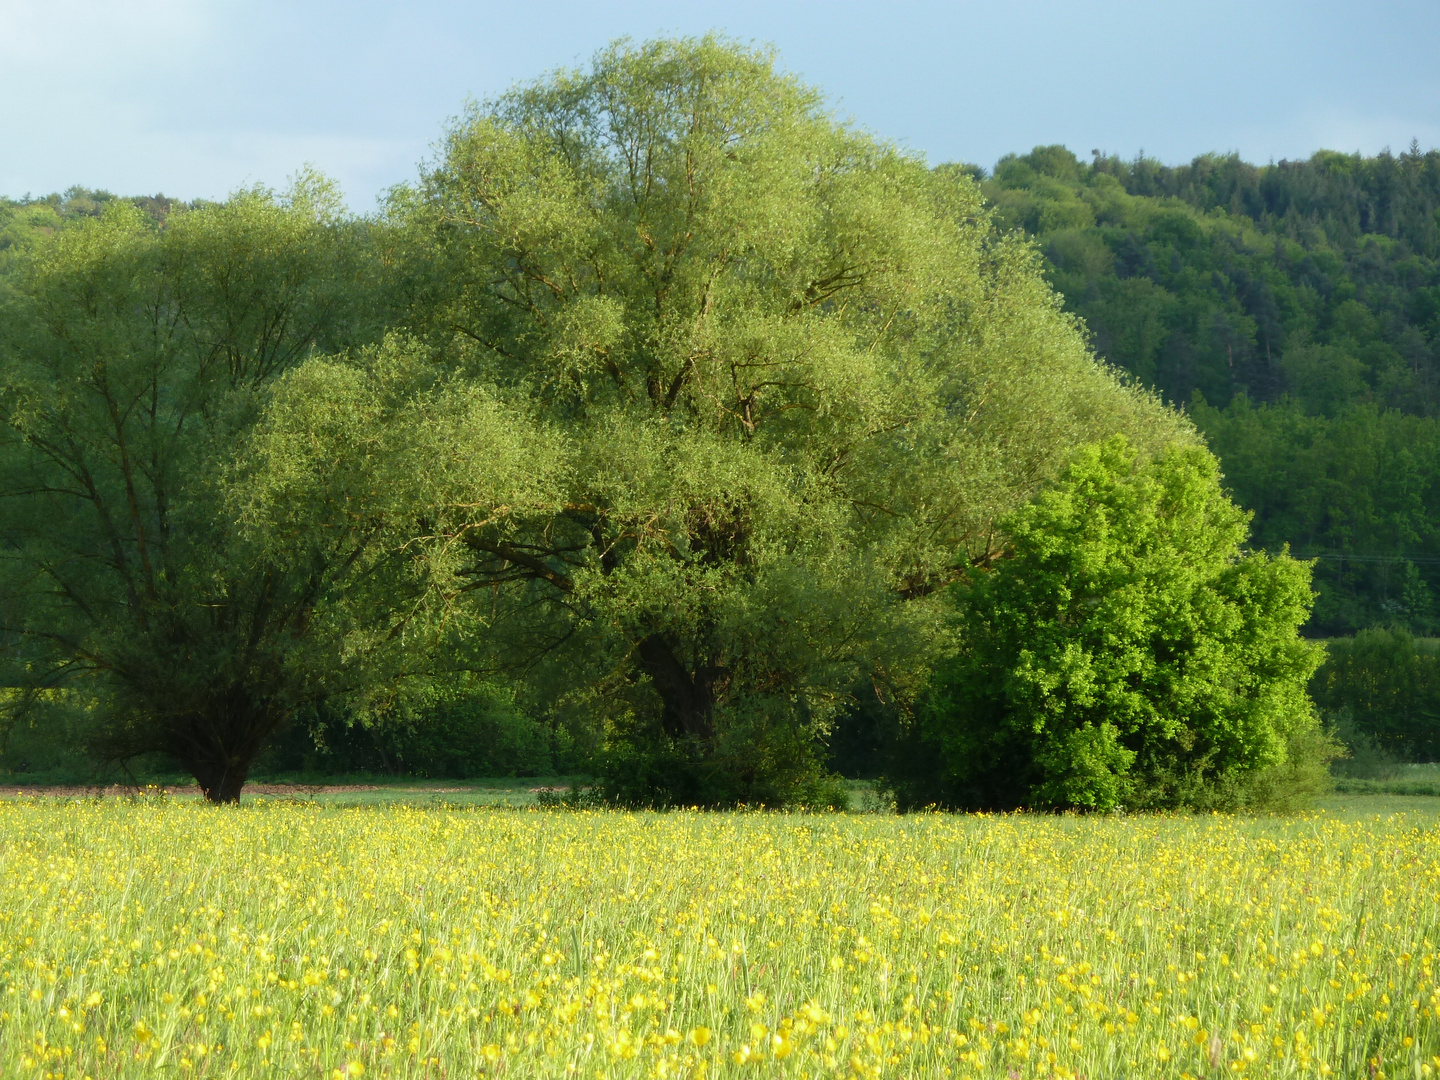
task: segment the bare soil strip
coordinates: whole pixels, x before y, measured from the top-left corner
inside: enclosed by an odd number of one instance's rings
[[[118,797],[155,794],[182,797],[200,797],[199,786],[192,783],[153,787],[124,785],[0,785],[0,798],[19,797]],[[407,785],[251,783],[245,785],[242,795],[328,795],[388,790],[410,794],[460,794],[491,790],[479,787]],[[521,789],[530,793],[551,792],[567,792],[570,788],[540,786]]]
[[[116,785],[0,785],[0,797],[30,796],[37,797],[87,797],[143,795],[157,793],[173,796],[200,796],[199,786],[195,784],[151,787]],[[324,785],[255,783],[244,786],[243,794],[296,795],[333,794],[381,790],[381,785]],[[466,790],[455,788],[405,788],[400,790],[433,792]]]

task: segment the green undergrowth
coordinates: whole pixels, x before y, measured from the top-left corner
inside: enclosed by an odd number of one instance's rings
[[[1413,796],[1440,797],[1440,782],[1403,780],[1373,780],[1342,778],[1337,778],[1335,782],[1335,793],[1346,795],[1382,794]]]

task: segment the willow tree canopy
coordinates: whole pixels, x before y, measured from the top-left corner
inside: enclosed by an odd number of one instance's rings
[[[304,430],[308,454],[423,521],[411,547],[452,611],[483,612],[483,647],[523,665],[556,698],[598,707],[615,725],[720,758],[778,760],[805,743],[861,675],[898,687],[912,682],[944,640],[936,590],[1003,549],[995,524],[1060,469],[1078,447],[1120,432],[1144,450],[1193,438],[1184,422],[1098,364],[1021,237],[997,233],[972,181],[833,120],[816,92],[776,70],[772,56],[708,38],[610,47],[585,71],[562,72],[470,111],[455,123],[421,185],[396,195],[391,218],[403,332],[378,353],[313,361],[285,383],[268,422],[274,447]],[[318,435],[317,394],[332,414],[388,416],[383,453]],[[457,394],[490,436],[456,427]]]

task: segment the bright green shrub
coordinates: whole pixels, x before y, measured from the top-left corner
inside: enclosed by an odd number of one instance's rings
[[[1285,802],[1285,774],[1312,786],[1316,771],[1293,758],[1324,758],[1328,751],[1304,687],[1319,661],[1319,649],[1298,638],[1311,602],[1308,565],[1287,557],[1243,553],[1248,517],[1222,493],[1216,459],[1200,447],[1177,448],[1146,462],[1120,437],[1083,451],[1056,485],[1008,519],[1009,555],[955,589],[958,652],[938,669],[911,755],[928,748],[935,756],[929,777],[896,782],[902,804],[934,803],[977,808],[1033,806],[1092,809]]]

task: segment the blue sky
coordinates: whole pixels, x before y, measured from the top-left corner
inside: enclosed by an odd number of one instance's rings
[[[990,167],[1001,154],[1059,141],[1084,157],[1092,148],[1178,163],[1202,152],[1236,150],[1254,162],[1308,155],[1319,147],[1351,151],[1440,145],[1440,2],[1234,2],[1062,3],[1055,0],[991,0],[985,3],[827,2],[495,2],[260,0],[0,0],[0,195],[40,194],[78,183],[120,192],[215,198],[253,182],[277,186],[307,162],[338,179],[355,209],[366,210],[386,186],[410,178],[468,95],[481,99],[557,67],[582,63],[609,39],[724,31],[742,40],[774,43],[785,67],[824,89],[836,112],[937,161],[966,160]]]

